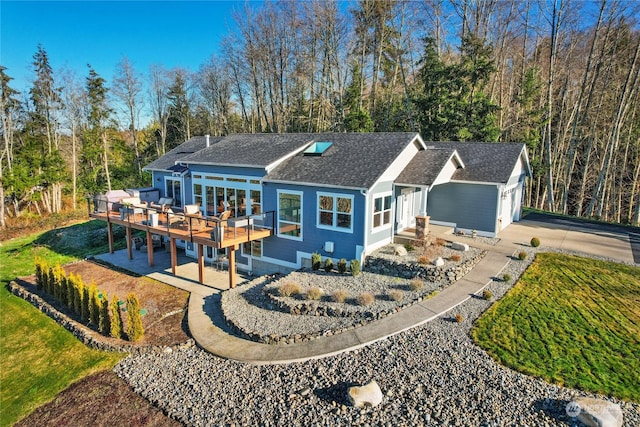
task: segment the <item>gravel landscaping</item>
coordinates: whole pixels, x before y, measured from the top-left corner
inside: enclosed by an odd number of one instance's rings
[[[131,355],[117,365],[114,371],[131,385],[133,389],[173,418],[187,425],[373,425],[498,426],[507,425],[530,426],[558,426],[577,425],[565,412],[565,406],[574,396],[591,394],[556,386],[513,371],[498,364],[468,337],[472,322],[493,302],[474,297],[433,321],[358,350],[318,360],[274,366],[258,366],[220,359],[196,347],[162,354]],[[383,403],[375,408],[355,409],[346,403],[346,389],[353,384],[363,384],[375,378],[384,393]],[[511,260],[504,271],[515,279],[511,282],[493,281],[487,286],[496,299],[502,296],[533,259],[536,250],[522,247],[529,254],[525,261]],[[609,399],[622,405],[626,426],[640,425],[640,405]],[[300,317],[277,311],[279,316],[292,316],[289,321]],[[337,318],[312,317],[315,322]],[[453,320],[458,313],[462,318],[461,324]]]

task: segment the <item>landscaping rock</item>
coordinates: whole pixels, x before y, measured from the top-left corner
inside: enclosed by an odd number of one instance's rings
[[[443,258],[441,257],[439,257],[434,260],[433,264],[437,267],[443,266],[445,264]]]
[[[371,380],[368,384],[361,386],[354,386],[349,388],[348,395],[349,402],[355,407],[360,408],[367,406],[375,407],[381,403],[383,395],[379,386],[375,380]]]
[[[575,398],[575,399],[567,405],[566,409],[567,415],[574,416],[585,425],[591,427],[621,427],[623,424],[623,414],[620,405],[601,399],[583,397]]]
[[[461,251],[465,252],[469,250],[469,248],[468,244],[460,242],[452,242],[451,247],[452,249]]]
[[[401,245],[396,245],[394,248],[394,255],[399,256],[406,256],[408,253],[405,247]]]

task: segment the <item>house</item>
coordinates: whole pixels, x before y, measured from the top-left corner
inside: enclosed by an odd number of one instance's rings
[[[449,225],[465,231],[476,230],[479,235],[495,236],[511,222],[519,220],[526,176],[531,176],[525,144],[465,143],[453,142],[425,143],[418,133],[300,133],[296,134],[240,134],[216,138],[194,137],[145,167],[153,175],[153,186],[159,189],[162,196],[173,198],[175,207],[196,203],[206,218],[230,209],[234,218],[252,217],[257,219],[269,211],[275,217],[273,235],[262,240],[246,241],[235,256],[240,269],[258,274],[277,271],[288,271],[308,265],[312,253],[317,252],[325,257],[363,260],[368,253],[393,241],[395,234],[416,227],[416,218],[430,217],[431,223]],[[226,255],[213,248],[204,246],[204,258],[211,261]],[[188,255],[197,256],[197,247],[186,240],[183,245]]]

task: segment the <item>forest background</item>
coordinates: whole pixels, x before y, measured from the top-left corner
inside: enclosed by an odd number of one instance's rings
[[[524,205],[567,214],[638,225],[640,216],[640,62],[639,2],[618,0],[453,0],[395,1],[363,0],[345,3],[325,1],[247,3],[234,14],[235,25],[197,70],[166,68],[159,63],[141,71],[134,67],[135,58],[122,57],[115,66],[113,81],[107,81],[90,66],[82,77],[69,68],[53,69],[45,46],[34,47],[31,88],[20,92],[12,86],[11,71],[0,64],[0,227],[5,228],[8,218],[45,215],[83,204],[86,195],[113,189],[148,185],[150,178],[143,166],[195,135],[223,135],[242,132],[342,132],[419,131],[425,141],[526,142],[534,174],[527,186]]]

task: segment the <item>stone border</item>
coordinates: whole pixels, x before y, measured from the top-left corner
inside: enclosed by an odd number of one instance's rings
[[[30,303],[37,309],[55,321],[61,326],[68,331],[82,343],[91,348],[104,351],[138,354],[155,353],[166,353],[191,347],[195,344],[192,337],[185,342],[169,346],[141,345],[111,343],[104,340],[102,335],[76,321],[67,315],[58,310],[41,297],[29,291],[12,280],[8,286],[11,293],[25,300]]]
[[[273,345],[300,343],[326,336],[330,336],[346,332],[365,325],[372,321],[378,320],[407,308],[428,299],[444,288],[441,286],[430,294],[426,294],[396,308],[375,313],[368,310],[351,313],[338,317],[350,317],[354,319],[354,323],[347,327],[314,333],[279,336],[274,334],[266,335],[246,330],[225,314],[227,310],[225,310],[226,300],[223,293],[220,303],[223,317],[227,326],[237,335],[255,342]],[[401,272],[395,277],[403,277],[408,267],[413,272],[418,272],[410,277],[417,277],[420,273],[426,274],[425,270],[445,270],[437,274],[443,276],[451,285],[468,273],[488,252],[482,251],[475,256],[447,270],[440,268],[426,268],[418,264],[406,264],[377,258],[376,260],[383,264],[393,272]],[[330,316],[329,311],[316,301],[308,303],[307,313],[296,313],[294,309],[299,309],[300,304],[292,307],[270,293],[266,292],[270,301],[278,305],[273,309],[293,315],[320,316]],[[261,281],[250,285],[255,286],[261,284],[266,285],[282,278],[279,274],[270,277],[265,281]]]

